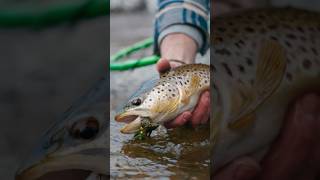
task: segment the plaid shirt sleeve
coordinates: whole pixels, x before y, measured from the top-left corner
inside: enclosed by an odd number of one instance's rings
[[[198,51],[203,55],[207,51],[209,43],[209,34],[208,21],[210,13],[210,0],[158,0],[158,11],[156,15],[155,23],[154,38],[154,47],[155,53],[159,54],[159,46],[163,38],[167,35],[173,33],[183,33],[189,36],[194,39],[197,43],[199,48]]]

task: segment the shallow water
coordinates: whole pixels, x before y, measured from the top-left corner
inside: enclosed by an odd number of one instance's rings
[[[132,71],[118,72],[112,72],[110,84],[111,92],[111,101],[110,106],[111,110],[110,131],[110,166],[111,177],[114,179],[141,178],[172,179],[209,179],[209,142],[208,138],[210,133],[208,125],[194,129],[190,127],[183,127],[171,130],[167,130],[163,127],[153,132],[150,138],[143,140],[134,140],[133,135],[129,135],[121,134],[119,130],[125,124],[115,122],[114,119],[116,109],[123,104],[132,93],[138,88],[141,83],[157,74],[153,66],[133,70]]]
[[[209,143],[208,139],[209,133],[209,128],[205,127],[200,127],[196,129],[189,127],[183,127],[165,132],[163,129],[153,133],[151,137],[144,140],[136,140],[130,135],[124,135],[119,132],[119,130],[123,124],[119,124],[113,121],[111,123],[111,154],[110,156],[111,178],[144,178],[148,177],[157,178],[184,179],[209,179]]]

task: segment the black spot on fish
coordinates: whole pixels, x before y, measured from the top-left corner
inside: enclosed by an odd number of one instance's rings
[[[233,75],[231,70],[228,65],[229,64],[223,63],[222,64],[222,65],[226,71],[228,75],[232,77]]]
[[[277,41],[278,41],[278,38],[274,36],[270,36],[271,39]]]
[[[240,40],[236,42],[235,45],[239,48],[241,48],[242,45],[245,45],[245,42],[242,40]]]
[[[312,62],[308,59],[304,59],[303,62],[303,67],[308,70],[308,68],[309,70],[312,65]]]
[[[219,49],[215,50],[215,53],[223,55],[227,55],[230,56],[231,54],[231,53],[228,49],[222,48],[224,49]]]
[[[262,25],[262,22],[260,21],[255,21],[255,24],[259,26],[260,25]]]
[[[215,41],[222,42],[223,42],[223,38],[221,37],[215,37]]]
[[[303,28],[299,26],[298,25],[297,29],[299,32],[304,33],[305,32]]]
[[[314,48],[312,47],[311,49],[314,54],[314,55],[318,56],[318,51]]]
[[[301,41],[306,42],[306,40],[307,40],[305,36],[301,35],[303,36],[300,36],[300,40],[303,40]]]
[[[219,27],[218,26],[218,31],[223,32],[227,31],[226,30],[225,28]]]
[[[216,91],[217,89],[217,88],[216,84],[213,84],[213,87]]]
[[[247,57],[246,59],[246,63],[250,66],[254,65],[253,64],[253,62],[251,58]]]
[[[298,47],[300,48],[302,52],[307,52],[307,49],[303,46]]]
[[[241,73],[245,73],[245,69],[244,66],[240,65],[238,65],[238,68]]]
[[[289,41],[285,41],[286,46],[290,48],[292,47],[291,43]]]
[[[316,30],[312,27],[307,28],[310,30],[308,31],[314,32]]]
[[[266,18],[264,14],[260,14],[259,13],[258,18],[263,20],[264,19]]]
[[[271,24],[267,26],[270,30],[273,30],[277,28],[278,26],[275,24]]]
[[[297,37],[293,34],[289,33],[291,34],[287,34],[286,37],[293,40],[297,39]]]
[[[246,31],[250,33],[252,33],[256,31],[251,27],[246,27],[245,30]]]
[[[214,72],[218,71],[217,70],[215,66],[214,65],[210,65],[210,69]]]

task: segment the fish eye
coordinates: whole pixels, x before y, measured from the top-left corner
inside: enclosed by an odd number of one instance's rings
[[[70,134],[73,138],[80,139],[88,140],[92,139],[98,134],[99,130],[99,123],[97,119],[93,117],[89,117],[82,119],[79,121],[75,122],[72,126],[70,130]]]
[[[137,98],[133,100],[132,99],[131,104],[137,106],[141,104],[142,102],[143,101],[139,98]]]

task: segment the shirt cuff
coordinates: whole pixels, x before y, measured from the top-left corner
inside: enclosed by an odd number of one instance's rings
[[[182,33],[190,37],[191,38],[197,43],[198,51],[200,51],[203,46],[204,41],[202,33],[196,28],[188,25],[176,24],[177,25],[172,25],[165,29],[159,34],[158,41],[158,47],[160,47],[162,40],[168,35],[174,33]]]

